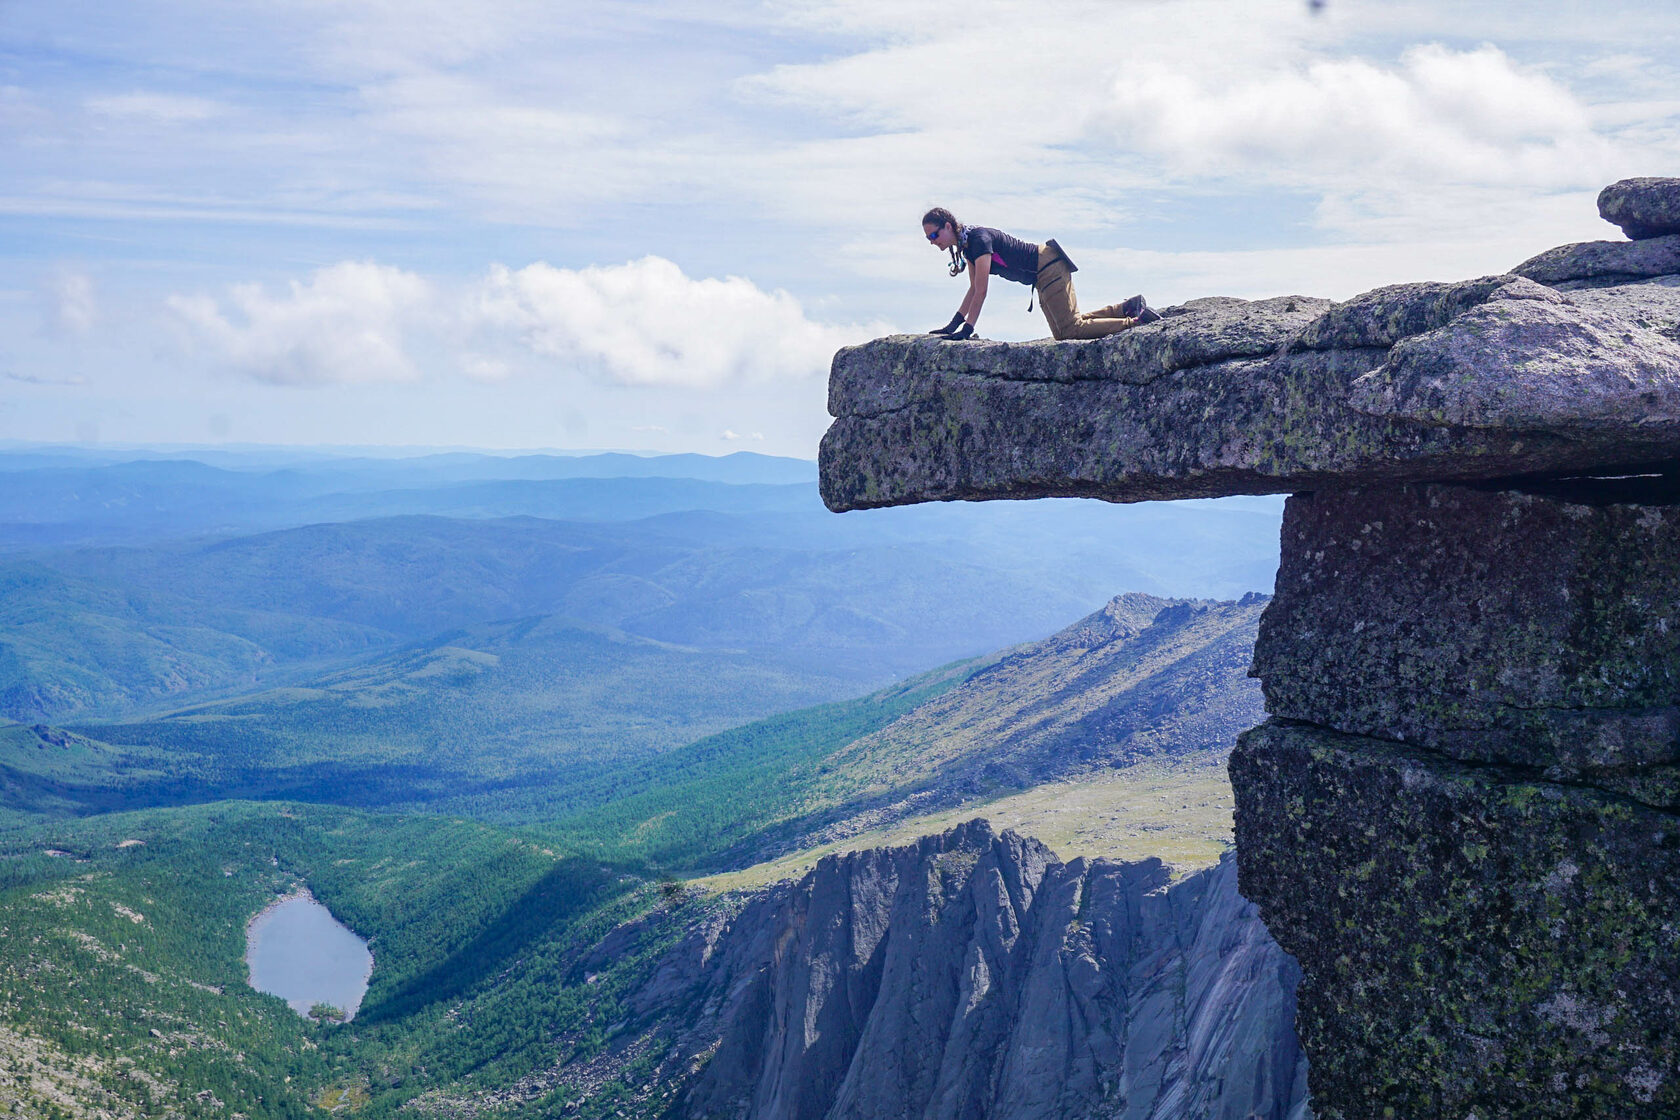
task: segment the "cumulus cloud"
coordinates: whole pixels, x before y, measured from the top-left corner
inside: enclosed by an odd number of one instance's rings
[[[835,326],[808,317],[798,300],[783,290],[766,291],[745,277],[690,278],[672,261],[652,256],[620,265],[565,270],[542,262],[515,269],[498,263],[473,281],[440,284],[403,270],[370,262],[340,262],[276,292],[255,284],[234,285],[223,295],[172,295],[166,303],[194,346],[224,366],[265,383],[303,385],[410,380],[427,368],[452,372],[481,383],[503,382],[538,364],[576,370],[621,385],[702,388],[804,379],[824,372],[835,348],[883,332],[881,325]]]
[[[434,299],[430,284],[416,274],[370,262],[343,262],[317,271],[305,282],[293,281],[278,294],[253,283],[233,286],[223,300],[208,295],[170,296],[166,302],[195,344],[231,369],[263,382],[296,385],[412,380],[420,371],[405,349],[406,334],[424,319]]]
[[[835,348],[866,336],[874,328],[838,327],[811,320],[795,297],[784,291],[765,291],[743,276],[692,279],[670,260],[651,255],[622,265],[567,270],[539,262],[517,270],[495,265],[470,301],[466,317],[478,332],[516,339],[535,354],[590,366],[623,384],[696,387],[808,377],[824,371]]]
[[[1124,140],[1166,156],[1178,171],[1193,175],[1241,175],[1297,185],[1356,179],[1373,183],[1400,173],[1412,182],[1463,180],[1567,187],[1596,180],[1612,149],[1595,131],[1587,110],[1565,87],[1543,73],[1521,68],[1495,46],[1462,52],[1431,44],[1409,48],[1393,66],[1362,58],[1320,58],[1277,69],[1222,74],[1144,61],[1113,84],[1112,122]]]

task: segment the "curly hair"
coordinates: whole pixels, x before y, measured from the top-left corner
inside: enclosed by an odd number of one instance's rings
[[[933,207],[924,214],[922,221],[923,226],[932,224],[940,228],[949,223],[960,238],[963,229],[962,225],[951,211],[943,207]],[[966,268],[968,262],[959,252],[957,246],[950,247],[951,263],[949,270],[952,276],[960,275]]]

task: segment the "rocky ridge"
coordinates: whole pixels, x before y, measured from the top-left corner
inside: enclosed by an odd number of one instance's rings
[[[1161,1120],[1186,1116],[1306,1120],[1305,1069],[1291,1026],[1296,970],[1237,892],[1232,860],[1175,883],[1161,862],[1059,861],[1042,844],[977,820],[908,847],[868,850],[827,858],[801,879],[753,896],[734,912],[709,910],[659,962],[632,1001],[640,1026],[617,1052],[663,1054],[652,1081],[680,1086],[662,1112],[666,1117],[789,1120],[1092,1117]]]
[[[1248,676],[1254,633],[1267,597],[1253,592],[1239,601],[1171,600],[1130,592],[1049,638],[1010,649],[967,681],[826,758],[821,796],[813,795],[805,813],[755,835],[734,855],[745,864],[848,838],[898,821],[1061,780],[1149,761],[1220,767],[1240,733],[1263,715],[1260,689]]]
[[[931,500],[1087,495],[1119,501],[1288,491],[1278,588],[1263,617],[1254,661],[1272,719],[1245,735],[1231,758],[1242,888],[1302,969],[1299,1023],[1317,1114],[1328,1117],[1478,1117],[1672,1116],[1680,1112],[1680,1028],[1673,961],[1680,957],[1680,665],[1673,651],[1680,607],[1680,180],[1628,180],[1605,189],[1599,208],[1635,239],[1560,246],[1492,278],[1386,287],[1338,304],[1304,298],[1192,301],[1151,326],[1095,342],[949,344],[900,336],[841,351],[835,359],[822,461],[824,496],[835,509]]]

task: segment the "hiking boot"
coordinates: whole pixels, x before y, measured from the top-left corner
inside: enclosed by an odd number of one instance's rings
[[[1160,314],[1149,307],[1144,296],[1140,294],[1129,298],[1119,305],[1120,316],[1126,318],[1132,318],[1137,321],[1135,325],[1144,325],[1159,321],[1163,318]]]

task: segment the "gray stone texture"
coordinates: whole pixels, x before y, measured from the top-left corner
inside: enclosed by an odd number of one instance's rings
[[[1494,299],[1458,317],[1445,327],[1405,338],[1395,344],[1383,366],[1355,382],[1347,403],[1362,413],[1413,421],[1439,429],[1472,432],[1551,433],[1615,457],[1619,445],[1648,440],[1668,446],[1680,439],[1680,344],[1617,313],[1565,297],[1555,302],[1509,297]],[[1587,468],[1606,465],[1603,461],[1580,464]],[[1506,473],[1521,473],[1518,463]]]
[[[1668,235],[1656,239],[1641,241],[1596,241],[1559,246],[1532,257],[1512,269],[1513,274],[1548,285],[1587,281],[1624,283],[1654,277],[1680,273],[1680,235]]]
[[[1588,787],[1550,782],[1501,766],[1467,766],[1420,748],[1274,720],[1244,735],[1231,759],[1242,894],[1258,903],[1268,927],[1302,966],[1296,1026],[1311,1060],[1309,1079],[1316,1114],[1325,1120],[1476,1117],[1480,1120],[1680,1116],[1680,821],[1667,814]]]
[[[1206,300],[1171,309],[1162,322],[1091,342],[949,343],[921,336],[897,336],[841,350],[833,361],[829,406],[835,418],[821,448],[823,497],[836,511],[932,500],[1084,496],[1123,501],[1302,491],[1337,485],[1484,480],[1547,472],[1603,470],[1680,457],[1680,295],[1671,278],[1563,292],[1520,275],[1448,283],[1408,284],[1379,289],[1334,306],[1297,296],[1263,301]],[[1680,274],[1680,237],[1663,268]]]
[[[1604,188],[1597,199],[1599,213],[1607,221],[1620,227],[1629,238],[1639,240],[1680,233],[1680,178],[1642,177],[1621,180]]]
[[[1518,492],[1431,485],[1297,494],[1287,502],[1276,596],[1263,615],[1254,656],[1271,714],[1426,746],[1465,760],[1509,762],[1680,806],[1680,795],[1662,787],[1680,757],[1680,505],[1616,504],[1620,483],[1580,486],[1597,504]]]
[[[697,1071],[669,1116],[767,1120],[955,1120],[1107,1117],[1152,1120],[1195,1116],[1306,1120],[1305,1069],[1291,1026],[1296,971],[1237,892],[1234,860],[1175,883],[1162,863],[1058,862],[1043,845],[976,821],[910,846],[827,858],[801,880],[763,894],[723,925],[699,926],[667,958],[636,1002],[644,1015],[689,1008],[667,1061]]]

